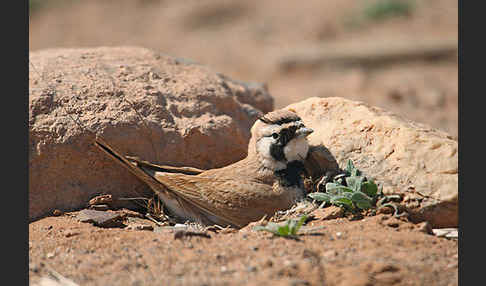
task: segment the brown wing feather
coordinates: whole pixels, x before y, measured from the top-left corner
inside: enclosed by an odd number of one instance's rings
[[[273,190],[272,186],[256,182],[246,181],[234,179],[218,179],[213,177],[207,178],[200,176],[192,176],[180,174],[165,174],[156,172],[154,177],[186,200],[197,206],[201,209],[214,216],[222,218],[234,225],[241,227],[252,221],[260,219],[265,215],[273,215],[275,211],[290,207],[292,203],[287,196],[278,191]]]

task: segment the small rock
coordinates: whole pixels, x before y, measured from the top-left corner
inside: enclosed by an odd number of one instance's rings
[[[316,209],[310,214],[313,215],[315,219],[325,220],[334,219],[338,218],[343,217],[344,213],[343,209],[339,207],[335,206],[328,206],[330,207]]]
[[[49,252],[46,254],[46,258],[53,258],[55,255],[55,253],[53,252]]]
[[[118,211],[119,212],[120,212],[123,218],[127,217],[144,218],[144,215],[142,213],[134,211],[127,209],[126,210],[125,208]]]
[[[433,234],[438,237],[454,238],[458,238],[458,229],[456,228],[442,228],[438,229],[432,229]]]
[[[386,226],[394,228],[398,228],[402,223],[403,222],[394,217],[387,217],[389,216],[385,217],[387,218],[383,217],[380,222],[382,225],[386,225]]]
[[[63,213],[61,210],[55,209],[52,214],[55,216],[61,216]]]
[[[284,266],[290,268],[295,268],[293,269],[297,268],[297,263],[293,261],[289,260],[285,260],[283,263]]]
[[[390,272],[397,272],[401,269],[400,268],[394,265],[389,263],[385,263],[375,262],[372,266],[370,270],[370,272],[375,274],[379,273]]]
[[[86,209],[83,210],[78,213],[77,218],[80,222],[94,223],[93,224],[100,227],[121,227],[125,225],[121,221],[121,214],[114,212],[101,211]]]
[[[399,227],[400,223],[397,221],[388,221],[386,225],[390,227],[396,228]]]
[[[105,211],[110,209],[111,208],[107,205],[105,204],[102,204],[98,205],[92,205],[91,204],[90,209],[101,211]]]
[[[224,266],[223,266],[220,268],[220,272],[223,274],[227,274],[233,272],[235,271],[233,271],[228,269],[228,267]]]
[[[113,202],[113,198],[111,194],[104,194],[106,195],[102,195],[96,196],[89,201],[89,205],[91,206],[98,205],[105,205]]]
[[[68,237],[66,238],[71,237],[77,235],[81,234],[79,233],[81,232],[76,232],[71,230],[67,230],[69,231],[66,231],[64,235],[66,236],[64,237]]]
[[[153,229],[154,229],[152,225],[144,224],[131,224],[126,227],[127,230],[146,230],[153,231]]]
[[[447,268],[457,268],[458,266],[458,262],[456,261],[454,262],[452,262],[447,265]]]

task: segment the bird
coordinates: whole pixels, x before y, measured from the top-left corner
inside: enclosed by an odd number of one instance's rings
[[[217,225],[224,227],[231,227],[239,229],[266,216],[271,216],[280,210],[287,210],[306,196],[306,191],[303,184],[304,162],[309,150],[308,136],[314,131],[310,128],[306,127],[302,120],[293,110],[279,109],[268,113],[258,118],[250,129],[251,136],[249,141],[247,156],[239,161],[223,167],[205,170],[189,167],[177,167],[158,165],[129,156],[123,156],[111,146],[100,135],[95,138],[95,145],[145,183],[154,191],[172,216],[184,221],[196,222],[206,226]]]

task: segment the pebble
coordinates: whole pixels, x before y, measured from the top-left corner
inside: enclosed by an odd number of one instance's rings
[[[147,230],[152,231],[154,229],[152,225],[144,224],[133,224],[126,227],[127,230]]]
[[[114,212],[101,211],[89,209],[85,209],[80,211],[76,218],[81,222],[93,223],[94,225],[102,227],[116,227],[125,226],[118,220],[121,219],[121,214]]]
[[[90,209],[101,211],[105,211],[110,209],[111,208],[107,205],[105,204],[102,204],[98,205],[92,205],[91,204]]]
[[[80,233],[80,232],[73,231],[71,230],[67,230],[64,235],[66,236],[64,237],[68,237],[66,238],[71,237],[77,235],[81,234]]]
[[[57,209],[54,209],[52,214],[55,216],[60,216],[64,213],[63,212]]]
[[[432,231],[435,236],[439,237],[454,238],[458,238],[458,229],[456,228],[441,228],[439,229],[433,229]]]

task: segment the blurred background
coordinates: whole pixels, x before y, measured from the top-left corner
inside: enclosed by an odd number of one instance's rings
[[[190,59],[237,80],[266,83],[270,93],[275,99],[275,108],[283,107],[291,103],[315,96],[324,97],[338,96],[385,108],[404,117],[442,130],[457,138],[458,130],[458,1],[448,0],[308,0],[303,1],[259,0],[234,1],[216,0],[184,0],[30,0],[29,41],[31,51],[49,48],[113,46],[140,46],[154,49],[172,56]]]

